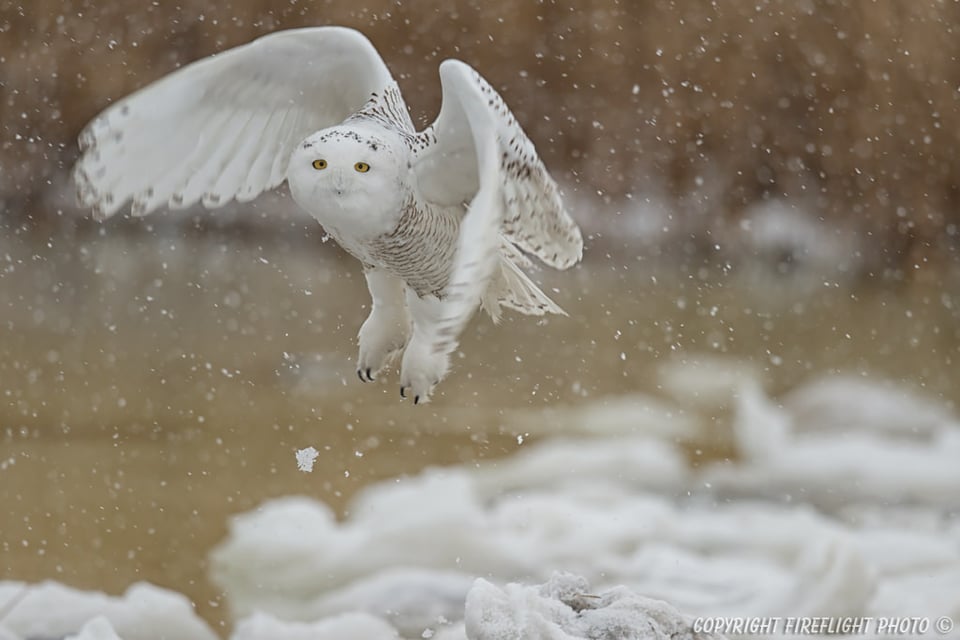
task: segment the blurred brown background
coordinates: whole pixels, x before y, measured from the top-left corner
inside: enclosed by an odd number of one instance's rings
[[[732,395],[714,402],[707,390],[754,378],[776,397],[812,379],[835,375],[892,382],[928,394],[956,412],[960,380],[960,286],[958,188],[960,4],[928,0],[743,2],[582,0],[578,2],[282,0],[0,0],[0,515],[0,576],[33,581],[47,579],[118,593],[140,579],[185,592],[212,624],[227,624],[221,593],[206,580],[206,556],[225,533],[227,517],[275,496],[306,493],[338,508],[367,483],[429,466],[503,456],[553,428],[556,413],[633,398],[710,424],[703,438],[682,443],[694,466],[731,453]],[[395,371],[365,386],[354,377],[355,336],[370,304],[357,261],[345,261],[306,213],[298,218],[281,193],[265,196],[244,210],[112,219],[102,226],[71,210],[68,172],[77,155],[76,134],[89,119],[119,97],[191,61],[282,27],[346,24],[367,33],[399,80],[417,125],[426,125],[439,109],[438,61],[449,56],[465,59],[500,89],[564,188],[573,214],[588,232],[585,262],[566,273],[531,273],[571,315],[540,322],[511,314],[498,327],[479,317],[463,335],[463,356],[428,408],[400,402]],[[309,444],[322,451],[315,474],[298,472],[293,453]]]
[[[695,1],[470,2],[369,0],[363,3],[259,0],[154,2],[75,0],[0,2],[0,115],[0,190],[8,218],[36,215],[43,207],[27,206],[60,184],[76,155],[75,136],[82,125],[113,100],[187,62],[279,28],[337,23],[360,28],[375,43],[400,82],[418,125],[429,123],[439,107],[438,61],[447,57],[460,57],[477,67],[502,92],[558,177],[591,197],[654,196],[669,204],[674,229],[700,239],[696,246],[711,247],[717,226],[737,220],[750,205],[766,199],[784,199],[838,230],[855,231],[865,239],[864,273],[900,274],[956,264],[960,225],[958,175],[960,3],[929,0],[794,0],[744,3]]]

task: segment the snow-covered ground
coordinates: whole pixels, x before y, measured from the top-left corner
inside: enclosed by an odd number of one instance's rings
[[[498,461],[441,468],[374,484],[355,496],[341,519],[325,504],[304,496],[274,500],[231,520],[229,536],[211,553],[211,579],[224,590],[235,621],[232,637],[241,640],[320,638],[439,638],[443,639],[711,637],[689,629],[695,616],[911,616],[960,619],[960,421],[947,407],[898,387],[844,378],[821,380],[773,400],[748,373],[701,381],[696,397],[689,395],[690,371],[663,371],[664,399],[612,398],[552,416],[557,435],[531,441],[517,455]],[[0,639],[76,636],[88,640],[217,637],[177,594],[137,584],[120,599],[76,592],[57,584],[26,585],[0,582]],[[731,461],[690,465],[696,457],[678,444],[722,423],[702,417],[718,402],[733,407],[729,425],[736,455]],[[515,414],[517,424],[535,425],[535,415]]]

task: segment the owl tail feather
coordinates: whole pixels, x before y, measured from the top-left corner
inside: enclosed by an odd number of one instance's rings
[[[496,324],[501,318],[501,307],[512,309],[526,315],[541,316],[549,313],[561,315],[567,315],[565,311],[540,290],[508,255],[501,255],[499,272],[494,275],[482,299],[482,306]]]

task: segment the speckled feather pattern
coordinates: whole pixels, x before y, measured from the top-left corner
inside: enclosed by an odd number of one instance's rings
[[[379,92],[374,92],[370,98],[358,112],[347,118],[346,123],[353,121],[369,121],[374,122],[386,128],[394,129],[404,137],[411,145],[415,145],[414,136],[415,130],[406,105],[399,88],[394,82]]]
[[[533,145],[499,94],[477,72],[470,70],[472,78],[497,121],[497,138],[500,149],[500,167],[506,207],[503,223],[503,233],[507,239],[551,266],[562,269],[567,268],[579,261],[582,255],[582,239],[579,228],[566,211],[556,184],[547,172]],[[424,148],[437,141],[434,128],[430,127],[419,135]]]
[[[514,265],[531,266],[521,253],[511,248],[515,245],[556,268],[566,268],[579,261],[582,251],[582,241],[579,229],[564,209],[558,189],[537,155],[534,147],[500,96],[478,73],[472,71],[472,78],[484,95],[488,106],[502,123],[497,139],[501,148],[499,163],[505,200],[505,213],[502,223],[502,256]],[[463,207],[437,207],[410,194],[404,201],[403,212],[397,228],[363,247],[357,247],[344,238],[340,243],[369,268],[383,268],[400,277],[420,295],[444,296],[454,259]],[[371,122],[397,133],[407,146],[414,159],[438,142],[434,126],[416,135],[406,105],[396,84],[372,95],[362,108],[346,120],[345,124]],[[526,288],[515,286],[514,272],[522,272],[505,267],[492,284],[494,300],[487,300],[485,306],[494,318],[499,318],[495,302],[525,314],[563,313],[547,296],[531,295]],[[338,130],[334,135],[352,135],[375,151],[385,143],[367,134],[352,132],[341,134]]]
[[[445,295],[456,251],[461,213],[457,211],[445,210],[435,206],[416,202],[411,195],[406,201],[399,224],[392,232],[378,237],[370,243],[369,250],[379,264],[390,272],[399,277],[420,296],[431,295],[441,298]]]

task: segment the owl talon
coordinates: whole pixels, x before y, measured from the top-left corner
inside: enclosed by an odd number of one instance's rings
[[[374,382],[379,372],[385,372],[390,363],[406,343],[409,330],[409,322],[405,308],[389,306],[376,306],[361,328],[358,336],[359,342],[359,352],[357,367],[363,382]],[[368,275],[368,279],[375,279],[376,276]]]
[[[365,378],[364,380],[363,372],[359,369],[357,369],[357,375],[361,382],[366,382]]]
[[[405,391],[406,387],[402,386],[400,388],[400,394],[402,398],[406,398]]]
[[[404,353],[401,365],[401,385],[409,390],[415,404],[422,405],[430,402],[432,393],[438,382],[444,378],[449,368],[449,360],[447,354],[436,350],[433,344],[415,332]]]

